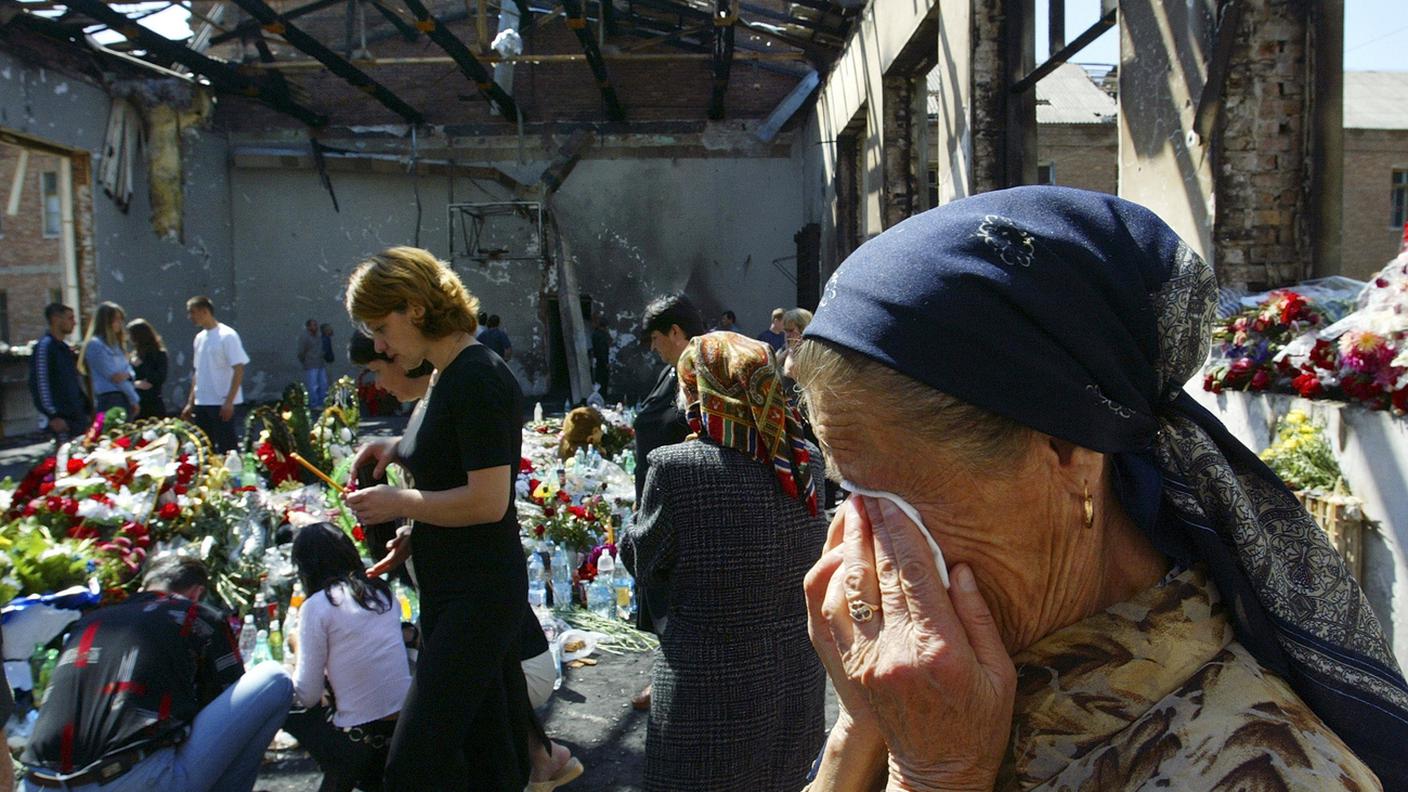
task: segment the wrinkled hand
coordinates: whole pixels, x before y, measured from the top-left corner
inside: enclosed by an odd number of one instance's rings
[[[945,591],[921,530],[886,499],[854,498],[844,509],[841,572],[831,577],[822,610],[840,658],[844,679],[862,690],[889,750],[890,790],[992,789],[1009,736],[1016,680],[1015,670],[970,568],[962,564],[952,570],[953,590]],[[874,618],[858,624],[849,614],[850,603],[865,602],[874,609]]]
[[[350,468],[348,485],[355,488],[357,484],[357,472],[368,462],[373,460],[376,464],[372,478],[379,480],[384,478],[386,467],[391,463],[397,461],[396,451],[397,445],[397,438],[382,438],[370,441],[360,448]]]
[[[345,504],[351,508],[363,526],[390,522],[406,517],[404,496],[407,491],[385,485],[378,485],[350,493],[345,496]]]
[[[821,556],[804,578],[804,588],[808,609],[808,630],[811,641],[838,695],[842,714],[848,718],[852,727],[859,730],[878,729],[878,724],[861,687],[848,679],[824,609],[827,593],[843,562],[843,537],[844,521],[855,508],[848,502],[838,509],[828,529],[828,537]]]
[[[409,540],[412,528],[409,524],[399,527],[395,535],[386,545],[387,555],[367,570],[368,577],[376,577],[389,572],[400,566],[411,555],[411,544]]]

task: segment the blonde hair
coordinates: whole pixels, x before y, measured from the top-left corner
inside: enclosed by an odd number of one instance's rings
[[[428,338],[441,338],[456,332],[474,333],[478,326],[479,300],[466,289],[457,274],[445,263],[426,250],[407,246],[388,249],[361,262],[350,276],[345,295],[345,306],[352,319],[361,325],[419,304],[425,311],[417,326]]]
[[[127,352],[127,336],[124,325],[115,330],[112,328],[114,316],[122,315],[125,319],[125,310],[119,305],[112,302],[104,302],[99,304],[87,327],[79,354],[78,369],[81,374],[88,374],[86,363],[86,355],[87,343],[96,335],[104,343],[125,353]]]
[[[783,315],[783,324],[785,329],[789,325],[794,327],[799,331],[804,331],[812,320],[813,316],[812,312],[806,309],[798,307],[785,311]]]
[[[827,411],[836,412],[839,406],[849,405],[886,420],[908,428],[921,438],[952,454],[972,469],[995,467],[1016,459],[1033,439],[1034,431],[1014,421],[948,395],[858,353],[815,339],[803,339],[794,354],[792,374],[802,392],[802,399],[807,408],[821,401]]]

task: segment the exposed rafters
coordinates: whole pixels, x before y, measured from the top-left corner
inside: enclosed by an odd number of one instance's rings
[[[151,55],[169,63],[178,63],[196,73],[209,79],[218,87],[227,91],[259,99],[270,106],[311,126],[320,127],[327,123],[327,117],[301,106],[289,97],[287,85],[281,78],[270,75],[256,77],[239,71],[231,64],[211,58],[156,33],[138,24],[100,0],[68,0],[69,7],[106,25],[147,51]]]
[[[417,27],[423,31],[453,59],[468,79],[474,83],[482,95],[496,107],[505,119],[512,121],[520,119],[520,112],[515,102],[493,79],[483,65],[465,45],[418,0],[402,0],[418,21]]]
[[[734,52],[735,24],[737,20],[737,0],[716,0],[716,6],[713,18],[713,32],[712,87],[708,115],[710,119],[719,120],[725,116],[725,100]]]
[[[364,91],[411,124],[421,124],[424,120],[423,114],[397,97],[394,93],[361,70],[277,13],[262,0],[233,0],[243,9],[260,22],[263,27],[271,32],[281,36],[291,45],[322,63],[332,72],[360,90]]]
[[[345,2],[345,0],[315,0],[307,4],[287,11],[282,14],[283,19],[290,20]],[[211,39],[211,44],[220,44],[231,40],[240,38],[251,31],[259,28],[261,24],[257,19],[252,19],[241,22],[229,31],[216,36]]]
[[[582,3],[577,0],[562,0],[567,15],[565,20],[568,28],[572,30],[581,44],[588,63],[600,90],[609,116],[612,121],[621,122],[626,120],[625,112],[619,101],[596,42],[587,26]]]

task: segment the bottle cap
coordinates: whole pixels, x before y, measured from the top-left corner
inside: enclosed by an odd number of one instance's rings
[[[270,622],[270,632],[276,632],[280,631],[280,620],[275,619]]]
[[[256,638],[259,639],[263,639],[267,640],[268,634],[266,630],[261,629],[257,631]]]
[[[254,620],[253,614],[246,614],[244,618],[244,623],[248,624],[252,624]]]

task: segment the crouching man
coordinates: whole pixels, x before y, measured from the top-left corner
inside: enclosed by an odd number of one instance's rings
[[[244,673],[236,640],[218,611],[200,602],[209,584],[208,572],[199,560],[178,556],[155,558],[144,575],[142,592],[125,602],[93,611],[76,624],[64,649],[22,760],[27,767],[23,788],[32,791],[57,788],[78,792],[253,790],[263,754],[288,712],[293,686],[278,663],[263,663]]]

